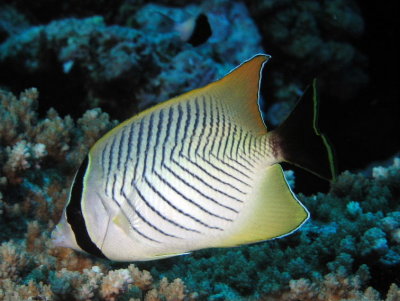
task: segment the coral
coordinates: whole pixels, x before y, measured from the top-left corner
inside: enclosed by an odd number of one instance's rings
[[[8,301],[31,300],[35,300],[32,298],[40,298],[40,300],[53,300],[53,294],[50,289],[49,285],[46,285],[41,282],[37,283],[30,281],[26,284],[21,284],[19,285],[12,281],[8,279],[0,281],[0,294],[1,300]]]
[[[311,66],[318,66],[339,69],[349,64],[355,57],[357,53],[354,47],[345,42],[347,36],[360,36],[364,30],[364,22],[355,3],[342,1],[324,1],[317,3],[307,0],[295,2],[290,0],[288,1],[261,1],[250,5],[251,11],[260,16],[265,16],[261,25],[263,32],[267,37],[273,43],[289,56],[301,59],[305,59],[304,64]],[[336,33],[334,41],[327,33]],[[266,18],[269,14],[274,14],[274,18]],[[318,54],[315,52],[318,48]],[[313,63],[310,61],[317,60]],[[292,24],[289,28],[288,24]]]
[[[13,280],[17,280],[19,278],[19,274],[25,269],[28,263],[27,254],[19,249],[22,249],[17,245],[16,245],[12,241],[6,242],[1,244],[0,249],[0,256],[1,260],[0,269],[0,278],[5,278]]]
[[[117,123],[110,121],[108,115],[97,109],[89,110],[75,123],[69,115],[61,119],[54,109],[50,109],[45,119],[40,119],[36,110],[38,103],[38,91],[33,88],[25,91],[17,98],[9,92],[0,90],[0,117],[2,121],[2,126],[0,132],[0,161],[1,165],[0,176],[4,181],[1,187],[3,203],[2,208],[10,216],[16,216],[21,210],[25,212],[34,211],[39,220],[48,222],[50,218],[54,224],[59,217],[66,195],[66,186],[60,183],[65,176],[71,177],[92,144],[106,131]],[[13,196],[17,191],[26,195],[26,200]],[[54,164],[58,164],[58,170],[53,169]]]
[[[39,118],[37,110],[38,93],[36,89],[30,89],[20,94],[18,98],[8,92],[0,90],[0,114],[4,119],[6,127],[0,129],[0,161],[2,166],[1,179],[0,212],[2,231],[0,238],[0,300],[38,300],[119,300],[121,296],[149,300],[193,300],[195,295],[190,294],[180,278],[169,283],[165,278],[158,282],[145,270],[141,270],[132,264],[125,268],[113,269],[110,264],[75,252],[70,249],[53,247],[50,240],[50,232],[59,218],[67,196],[67,188],[78,165],[92,144],[106,131],[117,123],[109,121],[109,116],[98,109],[89,110],[75,121],[69,116],[61,118],[54,109],[50,109],[44,118]],[[18,230],[20,237],[15,234]]]
[[[144,291],[148,291],[151,287],[152,285],[153,279],[151,275],[148,271],[144,270],[145,271],[140,271],[137,267],[133,265],[129,265],[128,268],[129,271],[132,276],[133,282],[134,285]]]
[[[341,274],[339,270],[339,273],[330,273],[320,280],[315,282],[311,282],[307,279],[291,280],[289,284],[290,289],[288,293],[283,293],[279,300],[286,301],[291,301],[300,300],[304,301],[311,300],[315,301],[334,300],[350,301],[351,300],[379,301],[381,300],[378,292],[369,286],[365,291],[360,290],[362,282],[358,275],[352,276]],[[394,289],[398,288],[393,284]],[[392,294],[390,290],[388,293]]]
[[[163,296],[164,296],[167,301],[173,301],[184,300],[186,295],[185,290],[185,286],[182,280],[178,278],[173,281],[174,282],[169,283],[167,278],[162,278],[160,282],[159,287],[158,289],[154,289],[149,292],[149,297],[146,296],[146,300],[156,300],[158,299],[153,297],[158,295]]]
[[[126,112],[133,112],[144,108],[210,82],[220,77],[237,65],[257,53],[264,52],[261,34],[263,34],[267,52],[283,57],[279,66],[271,70],[269,77],[273,95],[268,101],[269,110],[268,121],[275,125],[284,120],[303,89],[310,83],[312,77],[318,74],[325,91],[335,98],[347,100],[368,82],[365,70],[365,57],[352,45],[364,31],[364,24],[356,4],[340,0],[317,3],[309,0],[295,1],[248,1],[248,6],[258,25],[252,19],[244,3],[233,1],[208,0],[200,4],[195,2],[180,7],[150,3],[124,2],[117,13],[113,4],[114,19],[106,22],[104,14],[81,19],[75,18],[57,19],[49,24],[33,26],[22,32],[16,32],[0,45],[0,68],[8,69],[11,76],[0,79],[9,86],[17,90],[24,89],[15,78],[28,78],[45,93],[50,93],[53,86],[66,87],[58,97],[63,97],[63,104],[51,104],[68,111],[77,110],[81,112],[95,106],[100,106],[118,118],[127,118],[130,114],[121,113],[120,107],[129,108]],[[183,22],[201,12],[206,13],[213,32],[206,44],[194,48],[181,40],[171,24]],[[42,77],[51,81],[41,82]],[[83,7],[76,14],[81,15]],[[67,4],[63,9],[70,10]],[[35,74],[43,75],[38,79]]]
[[[173,260],[164,268],[162,262],[152,269],[153,275],[161,274],[171,278],[181,277],[188,288],[197,291],[200,297],[212,300],[216,298],[236,299],[245,298],[268,298],[274,296],[280,296],[277,300],[283,296],[291,296],[289,300],[332,300],[341,299],[368,300],[368,295],[383,296],[388,291],[390,282],[398,283],[400,279],[396,272],[400,266],[400,246],[398,242],[398,231],[400,223],[399,191],[400,175],[397,157],[391,166],[379,170],[379,176],[369,178],[363,175],[346,172],[340,175],[337,182],[333,184],[329,193],[305,196],[300,193],[299,197],[311,213],[311,219],[296,233],[281,240],[274,240],[263,243],[226,250],[206,250],[182,257],[178,260]],[[333,299],[328,299],[323,296],[312,298],[320,291]],[[285,294],[285,289],[291,289],[290,295]],[[304,295],[300,297],[300,287]]]
[[[156,301],[166,300],[171,301],[194,300],[196,295],[188,292],[182,280],[176,279],[170,283],[165,277],[158,283],[154,282],[149,272],[139,270],[135,265],[131,264],[126,268],[113,270],[101,264],[97,266],[91,260],[86,260],[88,264],[81,264],[85,257],[73,255],[72,251],[64,252],[56,252],[48,247],[46,235],[33,239],[35,247],[29,251],[23,243],[18,245],[11,241],[4,243],[0,246],[0,296],[0,300],[25,300],[29,298],[41,298],[45,300],[61,299],[78,300],[118,300],[122,297]],[[41,250],[40,244],[46,244],[46,249]],[[79,266],[75,263],[77,259],[82,262]]]
[[[373,298],[377,300],[389,289],[388,295],[395,296],[397,285],[388,286],[389,282],[398,280],[394,272],[400,265],[399,229],[400,225],[399,190],[400,160],[396,158],[391,166],[374,168],[371,177],[345,171],[332,186],[329,193],[300,197],[311,213],[312,219],[297,233],[284,239],[227,250],[207,250],[196,252],[192,255],[162,261],[151,265],[151,274],[133,265],[113,268],[109,262],[92,258],[65,248],[52,248],[48,233],[58,220],[67,195],[67,188],[78,165],[92,143],[116,123],[110,121],[107,114],[98,109],[89,110],[76,120],[68,116],[62,118],[51,108],[43,118],[39,118],[37,111],[38,91],[30,88],[17,98],[5,90],[0,92],[0,113],[5,122],[6,127],[0,131],[0,158],[3,167],[2,172],[0,212],[3,231],[1,237],[3,242],[0,248],[0,291],[4,299],[13,300],[27,296],[35,296],[50,300],[54,298],[72,298],[78,300],[116,300],[121,296],[147,300],[233,299],[279,297],[288,300],[332,297],[352,299]],[[295,179],[293,172],[287,172],[293,186]],[[378,281],[375,275],[386,275]],[[188,293],[195,290],[198,294]],[[167,281],[164,277],[175,280]],[[20,233],[19,240],[15,234]]]
[[[146,300],[169,300],[173,301],[186,300],[194,300],[196,294],[189,294],[181,279],[176,279],[170,283],[165,277],[157,284],[153,279],[149,272],[145,270],[141,271],[135,265],[131,264],[126,268],[113,270],[100,262],[96,264],[89,258],[75,253],[71,250],[63,248],[52,248],[49,239],[49,232],[38,233],[39,225],[36,221],[28,224],[28,231],[26,240],[18,244],[12,241],[3,242],[0,248],[0,300],[25,300],[29,298],[41,298],[45,300],[52,300],[56,298],[78,300],[119,300],[120,296],[133,297]]]
[[[127,17],[115,17],[121,25],[108,25],[102,16],[96,16],[80,19],[74,18],[58,19],[46,25],[33,26],[18,34],[12,35],[0,45],[0,68],[6,68],[10,76],[0,80],[14,89],[23,89],[16,80],[8,81],[12,77],[27,78],[45,94],[52,93],[52,87],[57,86],[63,89],[56,97],[63,97],[59,103],[48,105],[67,111],[82,111],[97,106],[101,106],[118,118],[127,118],[135,111],[172,97],[219,78],[239,63],[257,53],[262,51],[260,35],[245,6],[237,2],[208,0],[204,5],[188,5],[180,8],[151,4],[144,5],[139,9],[132,3],[136,15]],[[185,21],[185,18],[198,14],[201,10],[206,13],[215,32],[208,43],[196,48],[182,40],[172,26],[165,26],[165,20],[172,17],[178,22]],[[252,34],[252,39],[241,43],[248,34]],[[132,18],[136,21],[132,27],[126,26]],[[37,78],[35,74],[44,74]],[[128,110],[121,110],[122,106]]]
[[[281,123],[290,111],[287,102],[293,106],[299,95],[300,90],[310,84],[312,78],[317,75],[320,83],[327,94],[337,101],[351,101],[359,90],[366,87],[369,81],[366,58],[355,45],[364,32],[365,25],[356,1],[347,1],[341,0],[316,2],[311,0],[277,0],[266,0],[264,1],[246,1],[249,6],[249,10],[254,17],[266,42],[267,47],[272,49],[272,56],[280,56],[280,63],[269,77],[271,82],[270,86],[274,91],[271,101],[280,105],[272,108],[275,112],[268,115],[270,122],[274,125]]]
[[[8,37],[12,35],[20,33],[21,31],[25,29],[30,25],[25,16],[14,7],[10,5],[0,4],[0,43]]]
[[[321,301],[330,300],[353,301],[389,301],[398,300],[400,297],[400,288],[394,283],[390,286],[385,299],[381,299],[379,293],[371,287],[361,290],[362,283],[363,283],[361,270],[358,274],[351,276],[344,274],[342,270],[337,273],[330,273],[323,278],[313,282],[307,279],[290,280],[289,285],[289,291],[284,293],[275,300],[288,301],[294,301],[298,300],[305,301]],[[272,298],[271,301],[276,299]]]
[[[108,300],[115,300],[115,297],[126,290],[128,283],[132,283],[132,278],[129,272],[129,270],[125,269],[115,270],[111,271],[104,277],[101,285],[100,294],[103,299]]]

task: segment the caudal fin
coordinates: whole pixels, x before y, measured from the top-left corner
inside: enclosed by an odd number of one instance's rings
[[[281,160],[295,165],[307,170],[320,177],[329,180],[334,180],[336,177],[336,170],[333,149],[326,136],[319,130],[318,117],[319,102],[317,92],[317,84],[314,78],[312,85],[306,89],[295,108],[289,116],[280,127],[271,132],[278,155]]]

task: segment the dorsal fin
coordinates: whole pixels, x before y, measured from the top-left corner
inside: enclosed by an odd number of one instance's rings
[[[195,89],[145,110],[125,121],[103,136],[97,143],[108,138],[114,132],[125,125],[139,119],[148,114],[185,101],[193,101],[198,97],[203,97],[216,104],[224,107],[224,114],[233,119],[235,123],[240,125],[254,133],[262,135],[266,133],[267,129],[263,122],[258,103],[262,69],[264,64],[269,60],[270,56],[265,54],[258,54],[241,64],[224,77],[203,87]]]
[[[213,101],[219,101],[229,110],[228,113],[236,122],[249,129],[253,132],[259,134],[266,134],[266,127],[263,122],[258,103],[261,78],[261,74],[263,66],[268,60],[270,56],[262,54],[258,54],[249,60],[243,63],[221,79],[205,87],[213,97]]]

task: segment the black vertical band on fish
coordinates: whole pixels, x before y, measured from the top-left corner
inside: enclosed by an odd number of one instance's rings
[[[96,256],[102,258],[107,258],[102,252],[93,242],[88,234],[83,215],[82,216],[81,200],[83,188],[83,180],[89,161],[88,157],[87,155],[79,168],[72,185],[69,202],[66,208],[66,214],[67,220],[75,234],[75,238],[77,243],[81,249],[88,253]]]

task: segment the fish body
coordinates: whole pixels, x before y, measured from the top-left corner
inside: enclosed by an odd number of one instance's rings
[[[284,137],[287,130],[268,132],[259,112],[258,101],[262,67],[270,57],[266,55],[257,55],[234,70],[222,79],[202,88],[194,90],[149,109],[127,120],[109,132],[92,147],[74,179],[69,198],[60,222],[53,233],[55,245],[69,247],[116,261],[135,261],[150,260],[173,256],[204,248],[237,246],[287,235],[297,229],[308,219],[309,213],[294,195],[287,183],[279,163],[291,157],[290,147],[285,147]],[[314,138],[329,153],[329,145]]]

